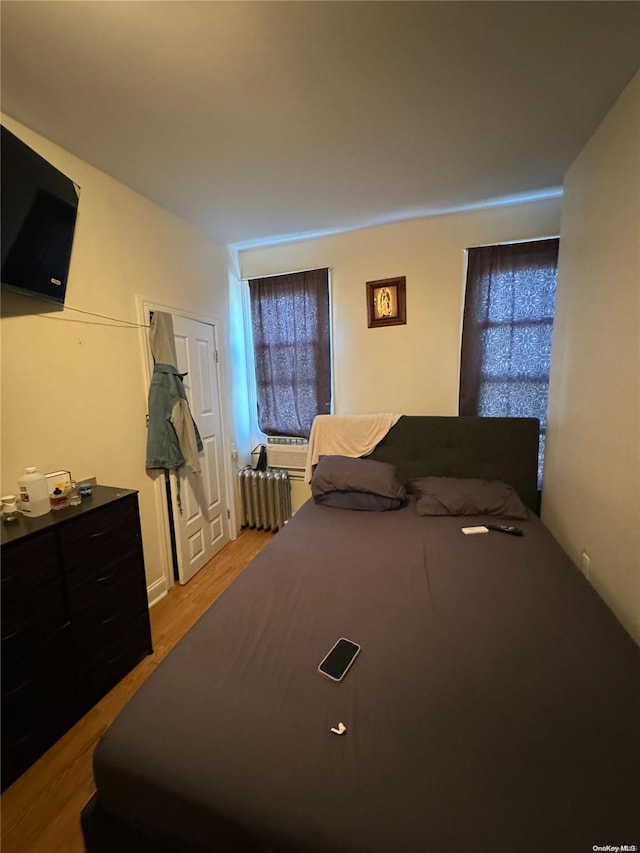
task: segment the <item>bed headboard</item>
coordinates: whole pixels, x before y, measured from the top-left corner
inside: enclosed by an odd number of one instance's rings
[[[405,480],[428,476],[443,476],[502,480],[515,488],[524,503],[536,513],[538,504],[537,485],[539,422],[534,418],[444,417],[437,416],[402,416],[367,458],[394,463],[401,477]]]

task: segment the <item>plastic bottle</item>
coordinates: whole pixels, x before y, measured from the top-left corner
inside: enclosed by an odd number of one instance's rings
[[[26,467],[25,472],[19,480],[19,507],[22,513],[28,517],[37,517],[48,513],[51,509],[50,504],[47,481],[45,476],[34,467]]]
[[[17,520],[19,517],[15,495],[9,495],[1,497],[2,505],[2,520],[6,522],[11,522]]]

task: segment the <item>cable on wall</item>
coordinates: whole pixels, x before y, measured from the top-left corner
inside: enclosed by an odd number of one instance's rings
[[[150,324],[139,323],[121,318],[117,318],[97,313],[75,308],[65,305],[65,310],[68,310],[105,320],[111,320],[113,323],[124,324],[117,326],[119,328],[150,328]],[[36,316],[46,319],[50,319],[67,322],[84,323],[94,325],[105,325],[113,328],[112,324],[96,323],[92,323],[82,320],[76,320],[71,318],[38,313]]]

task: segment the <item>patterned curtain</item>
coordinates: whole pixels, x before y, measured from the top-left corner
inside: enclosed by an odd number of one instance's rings
[[[250,280],[249,285],[254,346],[259,428],[267,435],[308,437],[316,414],[329,414],[331,407],[331,382],[328,268]]]
[[[550,240],[475,248],[468,251],[468,265],[462,339],[459,411],[461,415],[504,417],[536,417],[540,422],[538,489],[542,483],[551,347],[559,240]]]

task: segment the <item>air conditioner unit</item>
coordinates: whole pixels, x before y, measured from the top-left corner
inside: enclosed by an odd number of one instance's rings
[[[269,468],[279,468],[294,472],[303,472],[306,465],[308,442],[304,439],[293,437],[267,437],[267,463]]]

